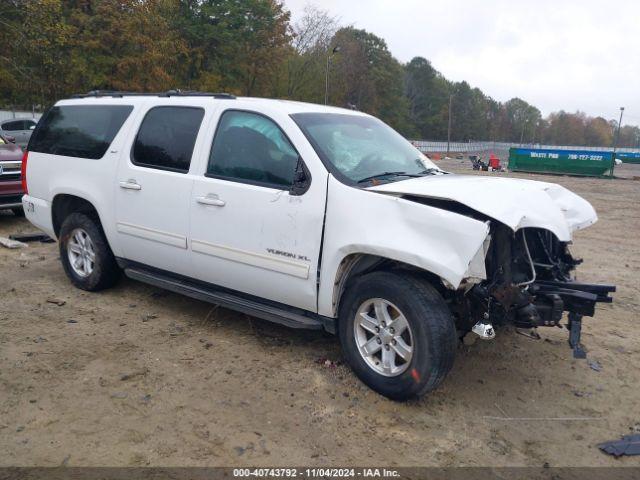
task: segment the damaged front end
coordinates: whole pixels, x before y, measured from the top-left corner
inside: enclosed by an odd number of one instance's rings
[[[486,281],[465,284],[458,292],[459,298],[453,303],[459,330],[473,332],[488,340],[495,335],[493,327],[508,324],[514,325],[520,333],[537,338],[536,327],[562,327],[561,322],[564,311],[568,312],[567,328],[571,331],[569,341],[576,358],[585,358],[585,352],[580,343],[581,322],[583,316],[594,316],[596,302],[610,303],[612,299],[608,294],[615,291],[615,286],[578,283],[572,277],[572,272],[581,260],[573,258],[568,248],[568,242],[562,242],[549,230],[538,228],[522,228],[516,231],[498,222],[491,222],[490,241],[485,254]]]

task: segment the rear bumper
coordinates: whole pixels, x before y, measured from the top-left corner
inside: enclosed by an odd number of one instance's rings
[[[20,207],[22,206],[21,198],[23,194],[22,185],[20,180],[13,180],[9,181],[0,181],[0,209],[6,209]]]
[[[35,226],[53,238],[56,238],[54,231],[52,221],[51,202],[27,195],[22,196],[22,205],[27,219]]]

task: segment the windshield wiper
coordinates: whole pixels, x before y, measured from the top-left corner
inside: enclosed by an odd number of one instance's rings
[[[428,168],[419,173],[424,174],[431,174],[440,173],[444,173],[443,171],[437,168]]]
[[[394,176],[418,177],[423,175],[421,174],[412,174],[405,172],[383,172],[363,178],[357,181],[357,183],[363,183],[377,179],[381,177]]]

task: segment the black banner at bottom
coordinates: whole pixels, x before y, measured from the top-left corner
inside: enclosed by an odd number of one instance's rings
[[[640,466],[638,467],[556,467],[545,468],[529,467],[455,467],[447,468],[425,467],[398,468],[390,467],[241,467],[237,468],[157,467],[112,467],[20,467],[0,468],[0,480],[171,480],[263,479],[376,479],[417,480],[492,480],[496,479],[513,480],[547,480],[640,480]]]

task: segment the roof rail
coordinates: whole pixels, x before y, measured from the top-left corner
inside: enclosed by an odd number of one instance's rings
[[[234,95],[227,93],[216,93],[193,91],[185,91],[178,89],[173,89],[165,92],[155,93],[130,92],[122,91],[100,90],[93,90],[83,94],[75,94],[70,97],[73,98],[108,97],[121,98],[127,96],[146,96],[169,97],[210,97],[218,99],[236,99]]]

